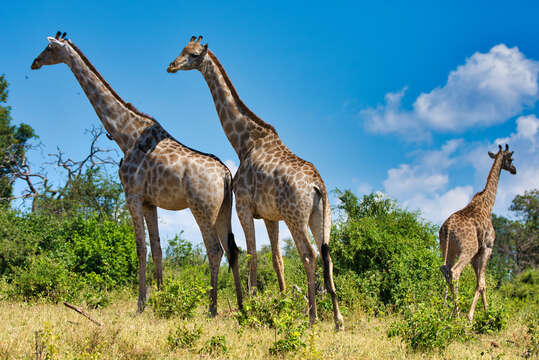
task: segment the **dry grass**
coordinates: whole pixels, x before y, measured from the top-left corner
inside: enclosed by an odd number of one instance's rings
[[[227,311],[212,319],[207,317],[204,308],[199,308],[196,318],[182,323],[190,327],[194,324],[202,326],[202,335],[193,350],[179,349],[171,352],[166,341],[167,336],[181,321],[155,318],[150,308],[141,315],[135,315],[135,298],[129,294],[121,294],[107,308],[88,312],[106,325],[99,327],[61,304],[33,304],[0,302],[0,359],[190,359],[213,358],[198,352],[212,335],[224,335],[229,352],[214,358],[231,359],[261,359],[270,358],[268,350],[275,338],[275,332],[270,329],[241,329]],[[347,331],[339,333],[334,332],[332,322],[323,320],[307,331],[305,349],[286,358],[311,359],[462,359],[519,358],[524,354],[528,339],[523,326],[515,323],[510,323],[505,331],[493,336],[484,336],[467,344],[453,343],[442,353],[423,354],[410,352],[398,338],[387,338],[386,332],[392,318],[376,318],[357,313],[346,318]],[[220,310],[228,309],[228,305],[220,304]],[[500,346],[494,347],[492,341]],[[36,349],[36,331],[38,340]]]

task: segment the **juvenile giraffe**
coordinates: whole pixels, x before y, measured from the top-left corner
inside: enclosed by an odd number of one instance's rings
[[[474,196],[467,206],[451,215],[443,224],[439,232],[440,246],[444,260],[444,265],[440,268],[452,293],[456,313],[458,313],[458,280],[465,266],[471,261],[477,278],[477,285],[474,297],[468,315],[469,321],[473,319],[475,307],[480,293],[484,308],[487,309],[485,271],[494,244],[495,234],[491,219],[491,212],[495,202],[496,195],[499,178],[502,169],[508,171],[512,174],[516,174],[516,169],[512,162],[513,152],[509,152],[507,143],[504,151],[500,144],[498,154],[487,152],[494,162],[488,176],[485,188]],[[454,261],[458,255],[458,261]],[[447,288],[445,297],[447,299]]]
[[[182,70],[196,69],[201,72],[209,87],[223,128],[240,161],[239,167],[234,178],[234,191],[236,198],[236,210],[245,234],[249,256],[250,286],[256,290],[256,273],[257,269],[254,218],[264,218],[272,249],[274,268],[277,274],[280,289],[284,291],[285,285],[282,258],[279,245],[278,222],[283,219],[290,230],[304,264],[307,276],[309,309],[309,319],[312,324],[317,318],[315,294],[315,276],[317,255],[310,241],[309,226],[323,260],[325,285],[332,298],[335,324],[338,330],[343,328],[343,321],[338,305],[332,273],[332,263],[329,251],[331,220],[330,205],[324,183],[315,166],[292,153],[281,141],[274,127],[260,119],[242,102],[224,69],[214,54],[208,50],[208,44],[201,45],[201,38],[192,37],[189,43],[169,66],[167,71],[173,73]]]
[[[107,131],[125,154],[119,169],[119,174],[124,190],[127,204],[133,220],[139,265],[139,287],[138,312],[143,311],[146,300],[146,250],[144,220],[147,224],[158,287],[162,286],[162,254],[158,230],[157,206],[170,210],[190,209],[201,231],[211,268],[210,313],[215,316],[217,309],[217,277],[224,248],[234,275],[238,306],[242,309],[242,295],[237,258],[238,253],[231,227],[232,193],[232,178],[228,169],[217,157],[194,150],[178,142],[153,118],[136,110],[132,105],[122,100],[77,47],[73,43],[57,33],[56,37],[48,37],[48,46],[33,62],[31,68],[38,69],[42,66],[64,63],[70,68],[86,94]]]

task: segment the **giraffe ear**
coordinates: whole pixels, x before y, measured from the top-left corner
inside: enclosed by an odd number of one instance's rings
[[[201,55],[205,55],[207,53],[208,49],[208,45],[207,43],[202,46],[203,48]]]
[[[496,154],[493,153],[489,151],[488,154],[490,157],[490,158],[495,159],[496,158]]]

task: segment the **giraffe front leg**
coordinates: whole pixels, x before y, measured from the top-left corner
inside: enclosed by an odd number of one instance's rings
[[[152,205],[143,206],[144,214],[148,230],[150,240],[151,250],[152,257],[155,268],[155,275],[158,289],[162,289],[161,288],[163,281],[162,256],[162,252],[159,235],[158,227],[157,208]]]
[[[139,292],[137,313],[141,313],[144,310],[147,298],[146,277],[146,259],[147,253],[145,239],[144,221],[142,201],[140,197],[132,196],[134,197],[127,196],[126,201],[131,214],[135,235],[137,254],[139,262]]]
[[[248,288],[249,293],[255,294],[257,289],[257,260],[256,245],[253,215],[249,206],[242,202],[237,196],[236,201],[236,210],[245,235],[247,250],[249,257],[248,263],[249,267]]]

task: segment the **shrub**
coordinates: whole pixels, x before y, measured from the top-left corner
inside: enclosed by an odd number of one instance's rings
[[[282,338],[274,342],[269,349],[269,354],[276,355],[296,351],[307,346],[306,345],[302,338],[303,338],[308,324],[305,315],[298,312],[296,307],[288,301],[286,301],[282,310],[277,317],[274,317],[273,321],[277,334],[281,335]]]
[[[198,326],[193,326],[192,330],[185,326],[180,324],[173,330],[171,330],[167,338],[167,343],[170,349],[174,350],[178,348],[188,349],[192,349],[200,338],[202,333],[202,328]]]
[[[134,282],[138,263],[133,236],[132,227],[126,223],[120,223],[93,215],[85,218],[81,216],[60,218],[41,214],[22,214],[9,210],[0,210],[0,274],[11,290],[9,295],[28,299],[47,298],[53,301],[65,300],[84,301],[89,305],[97,307],[106,305],[108,290]]]
[[[201,353],[212,355],[222,355],[227,353],[228,349],[226,343],[225,337],[221,335],[215,335],[210,338],[200,350],[200,354]]]
[[[538,303],[539,303],[539,269],[528,269],[515,277],[513,281],[504,283],[500,289],[501,293],[506,297],[511,299],[529,299]]]
[[[399,335],[414,351],[431,351],[435,349],[442,350],[455,340],[466,340],[470,339],[467,321],[462,318],[454,318],[451,316],[450,309],[437,303],[421,303],[412,306],[403,313],[403,320],[392,323],[387,335],[390,337]]]
[[[69,274],[63,263],[54,260],[47,256],[38,256],[24,268],[16,268],[13,278],[12,287],[13,295],[28,300],[43,298],[48,298],[53,301],[59,301],[67,292],[66,288],[69,281]]]
[[[307,305],[302,295],[293,289],[289,289],[282,293],[270,291],[257,294],[248,298],[245,302],[243,311],[235,313],[235,316],[241,326],[256,327],[265,327],[276,328],[278,318],[281,314],[293,312],[299,316],[299,314],[305,314],[305,310]]]
[[[361,301],[365,309],[370,312],[385,311],[386,306],[401,308],[420,299],[433,296],[439,296],[437,290],[443,285],[443,278],[438,271],[441,261],[436,241],[436,227],[422,221],[418,214],[400,209],[390,200],[378,194],[365,195],[361,202],[348,191],[340,194],[340,208],[346,212],[347,219],[337,224],[332,230],[332,256],[335,266],[336,275],[354,272],[359,276],[353,282],[361,295]]]
[[[180,279],[171,279],[165,282],[161,290],[153,293],[149,300],[149,304],[157,316],[164,318],[178,317],[183,318],[192,318],[196,309],[206,294],[209,289],[201,280],[194,277],[188,279],[187,277]]]
[[[493,333],[498,332],[504,328],[507,320],[505,311],[503,307],[494,308],[494,306],[490,306],[487,311],[476,313],[473,324],[472,329],[475,333],[482,334],[489,334]]]

